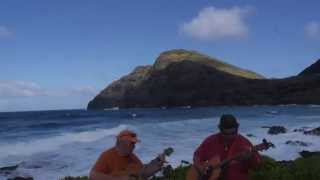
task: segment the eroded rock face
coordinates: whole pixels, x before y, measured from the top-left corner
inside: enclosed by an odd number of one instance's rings
[[[320,104],[320,76],[295,76],[283,79],[262,79],[258,74],[238,68],[193,51],[177,50],[162,53],[157,59],[153,66],[144,66],[136,68],[133,72],[112,83],[92,100],[88,105],[88,109],[101,109],[117,107],[121,108],[144,107],[200,106],[233,105],[267,105],[290,104]]]
[[[152,66],[137,66],[132,73],[117,80],[112,83],[105,89],[96,96],[88,105],[88,109],[101,109],[113,107],[125,107],[126,105],[126,97],[129,92],[135,89],[139,88],[144,81],[149,78],[150,73],[152,68]]]

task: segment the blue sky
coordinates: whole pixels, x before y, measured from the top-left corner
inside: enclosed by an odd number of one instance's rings
[[[267,1],[255,0],[196,0],[192,1],[178,0],[163,0],[159,1],[141,0],[137,1],[101,0],[58,0],[54,1],[32,0],[25,1],[17,0],[3,0],[0,7],[0,111],[85,108],[88,101],[111,82],[130,72],[134,67],[141,65],[152,64],[161,51],[179,48],[194,50],[201,52],[246,69],[252,70],[270,78],[279,78],[295,75],[320,58],[320,1],[316,0],[305,1],[297,0],[271,0]]]

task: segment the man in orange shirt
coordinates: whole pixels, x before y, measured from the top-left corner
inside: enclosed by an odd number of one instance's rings
[[[133,153],[136,144],[138,141],[136,133],[129,130],[124,130],[119,133],[115,146],[108,150],[102,153],[91,170],[90,175],[90,180],[126,180],[145,179],[151,176],[160,170],[162,166],[165,161],[164,156],[160,156],[147,165],[143,165],[139,158]]]

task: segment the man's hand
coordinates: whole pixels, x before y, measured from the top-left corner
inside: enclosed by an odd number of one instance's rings
[[[236,158],[236,160],[241,161],[246,161],[250,159],[252,156],[253,152],[250,148],[250,150],[247,150],[241,153],[240,153],[238,158]]]
[[[141,175],[143,177],[147,178],[153,175],[159,171],[160,171],[164,163],[166,163],[165,157],[166,156],[162,154],[160,155],[155,159],[150,162],[150,163],[145,165],[142,170]]]
[[[163,154],[162,154],[158,156],[157,159],[158,161],[160,166],[162,167],[164,163],[168,163],[167,162],[165,158],[166,156]]]

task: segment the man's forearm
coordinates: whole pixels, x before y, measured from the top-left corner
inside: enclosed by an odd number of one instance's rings
[[[163,163],[160,161],[156,159],[150,162],[150,163],[143,166],[142,170],[140,175],[144,178],[147,178],[155,174],[159,171],[160,171]]]

